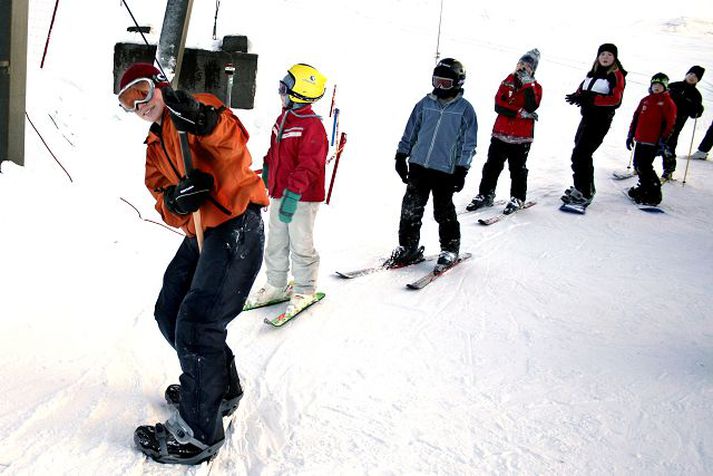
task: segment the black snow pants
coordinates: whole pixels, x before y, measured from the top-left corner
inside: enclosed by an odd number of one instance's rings
[[[575,136],[575,144],[571,157],[574,187],[582,193],[586,198],[590,199],[595,195],[593,154],[601,144],[610,127],[614,114],[614,110],[610,108],[596,107],[583,112],[581,120]]]
[[[675,124],[670,136],[666,141],[666,144],[670,153],[662,155],[663,161],[663,174],[670,174],[674,172],[677,164],[676,159],[676,149],[680,134],[689,116],[684,115],[682,116],[677,116]]]
[[[193,431],[196,438],[206,444],[211,445],[225,438],[219,406],[229,384],[229,365],[234,357],[226,342],[227,326],[241,311],[262,264],[264,244],[264,229],[259,206],[251,204],[245,213],[205,232],[203,250],[199,253],[196,238],[185,238],[165,273],[162,287],[155,308],[155,318],[162,333],[177,353],[183,373],[180,377],[181,388],[180,415]]]
[[[633,161],[634,167],[638,174],[640,194],[648,203],[660,203],[662,199],[661,186],[660,180],[654,169],[653,164],[658,149],[658,145],[637,143],[635,149]]]
[[[494,195],[499,175],[503,169],[505,161],[507,160],[511,179],[510,196],[520,199],[524,202],[526,198],[528,169],[526,167],[526,162],[529,152],[531,143],[510,144],[494,137],[492,137],[488,152],[487,160],[483,167],[482,176],[479,188],[479,194],[484,196],[489,195]]]
[[[699,146],[698,145],[698,150],[708,153],[713,147],[713,121],[707,130],[707,131]]]
[[[399,244],[407,248],[413,248],[418,246],[420,239],[420,230],[425,208],[431,193],[433,194],[433,204],[434,218],[439,225],[439,237],[441,250],[458,253],[460,246],[460,227],[452,198],[454,193],[453,182],[454,175],[411,164],[409,174],[407,188],[402,203],[399,233]]]

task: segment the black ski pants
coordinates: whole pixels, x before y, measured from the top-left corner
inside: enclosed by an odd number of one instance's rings
[[[688,118],[686,115],[676,116],[675,124],[670,136],[666,141],[666,144],[670,153],[668,154],[662,154],[663,162],[663,170],[664,174],[669,174],[674,172],[677,164],[676,159],[676,149],[680,134]]]
[[[713,147],[713,121],[711,123],[699,146],[698,145],[698,150],[708,153]]]
[[[424,213],[430,194],[433,193],[433,204],[434,218],[439,225],[439,237],[441,250],[458,253],[460,246],[460,227],[452,199],[454,192],[454,175],[426,168],[416,165],[410,166],[406,192],[403,198],[402,205],[399,232],[399,244],[407,248],[414,248],[418,246],[420,239],[420,230]]]
[[[528,169],[526,167],[526,162],[529,152],[531,144],[529,143],[512,144],[493,137],[490,144],[488,152],[487,160],[483,167],[482,176],[479,188],[479,194],[484,196],[489,195],[494,195],[500,173],[503,169],[505,161],[507,160],[511,179],[510,196],[520,199],[524,202],[526,198]]]
[[[241,311],[262,263],[264,243],[264,229],[259,206],[251,204],[245,213],[205,232],[203,248],[199,254],[196,238],[185,238],[165,273],[162,287],[155,308],[155,317],[162,334],[176,351],[183,372],[180,378],[181,388],[180,415],[194,432],[196,438],[206,444],[211,445],[223,439],[224,433],[219,407],[229,385],[229,365],[234,356],[226,342],[227,326]]]
[[[637,172],[639,180],[639,187],[641,195],[647,202],[656,203],[660,203],[662,197],[660,180],[654,169],[653,164],[655,158],[658,150],[658,145],[637,143],[635,148],[633,161],[634,167]]]
[[[574,187],[578,190],[587,198],[591,199],[595,195],[593,154],[601,144],[609,129],[614,115],[614,110],[599,110],[589,111],[583,114],[575,136],[575,144],[571,158]]]

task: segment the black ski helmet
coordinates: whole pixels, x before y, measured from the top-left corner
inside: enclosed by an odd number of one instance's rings
[[[453,58],[445,58],[440,60],[434,69],[433,76],[443,77],[453,79],[455,83],[455,87],[459,89],[462,87],[466,78],[466,72],[464,66],[457,60]]]

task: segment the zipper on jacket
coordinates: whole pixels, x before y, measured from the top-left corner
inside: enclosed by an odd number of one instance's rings
[[[430,159],[435,142],[445,109],[449,105],[445,105],[440,111],[439,116],[433,135],[426,159],[424,162],[424,166],[428,166],[430,162]]]

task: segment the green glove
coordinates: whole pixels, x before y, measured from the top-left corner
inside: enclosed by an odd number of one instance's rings
[[[296,193],[289,190],[290,189],[285,189],[279,210],[279,220],[285,223],[290,223],[296,210],[299,201],[301,197],[301,194]]]
[[[268,187],[268,165],[265,163],[263,163],[262,172],[262,179],[265,185],[265,187]]]

